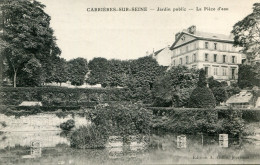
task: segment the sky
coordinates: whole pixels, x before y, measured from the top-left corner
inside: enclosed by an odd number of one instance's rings
[[[62,51],[61,57],[69,60],[74,58],[81,57],[91,60],[95,57],[103,57],[109,59],[119,59],[123,60],[130,59],[135,59],[146,55],[147,52],[152,53],[152,52],[166,47],[174,42],[175,34],[192,25],[196,26],[198,31],[208,32],[229,35],[234,24],[242,19],[252,12],[253,4],[257,2],[256,0],[165,0],[38,0],[46,5],[45,12],[51,16],[51,26],[54,30],[54,35],[56,36],[58,45]],[[146,7],[148,11],[125,11],[89,12],[86,10],[93,8],[121,8],[126,7],[130,8],[135,7]],[[158,8],[170,8],[171,11],[157,11]],[[227,9],[228,10],[218,11],[219,7]],[[197,12],[197,8],[202,10]],[[211,8],[212,10],[205,10]]]

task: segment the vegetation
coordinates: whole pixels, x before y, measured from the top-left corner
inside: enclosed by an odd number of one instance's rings
[[[77,89],[61,87],[36,87],[38,88],[33,87],[29,88],[27,87],[21,88],[23,87],[16,88],[2,87],[0,90],[0,98],[1,96],[0,102],[5,105],[18,105],[24,101],[42,101],[43,106],[47,106],[51,107],[56,106],[56,107],[61,106],[77,106],[81,105],[88,106],[92,106],[96,105],[99,100],[101,102],[106,101],[128,101],[127,94],[127,90],[123,88],[124,89],[92,89],[88,88],[84,89]]]
[[[179,67],[174,67],[167,71],[161,76],[157,78],[154,84],[154,86],[152,90],[153,98],[153,106],[160,106],[165,107],[169,106],[180,107],[186,106],[188,105],[188,101],[191,93],[195,87],[198,80],[198,71],[193,69],[188,69],[187,67],[183,66],[177,66]]]
[[[232,33],[234,34],[234,43],[235,45],[243,47],[243,53],[246,54],[247,58],[249,61],[255,58],[260,52],[260,40],[259,36],[260,32],[260,19],[259,15],[260,9],[260,3],[255,3],[253,6],[253,12],[240,21],[236,23],[233,27]]]
[[[7,65],[7,70],[8,76],[13,78],[13,84],[15,88],[18,80],[22,80],[23,85],[37,86],[44,82],[46,78],[47,72],[51,72],[52,59],[56,57],[61,53],[60,49],[56,46],[56,39],[53,35],[53,31],[50,25],[50,16],[44,12],[44,5],[37,1],[22,0],[20,1],[5,1],[2,6],[1,9],[3,13],[3,30],[4,32],[1,38],[5,43],[3,54],[6,59]]]
[[[83,58],[78,58],[68,61],[68,71],[69,77],[68,79],[71,83],[73,85],[79,86],[84,84],[85,80],[85,77],[88,71],[87,62],[87,60]]]
[[[75,127],[75,121],[72,119],[68,120],[67,121],[60,124],[60,128],[64,131],[69,131],[73,128]]]
[[[150,125],[151,115],[150,111],[146,109],[140,104],[124,103],[125,104],[119,103],[121,104],[99,105],[97,106],[95,110],[91,111],[89,115],[89,119],[97,126],[99,126],[107,130],[107,131],[110,136],[122,136],[125,141],[127,139],[129,135],[135,135],[139,134],[146,135],[150,133]]]
[[[199,133],[214,134],[226,133],[232,136],[237,136],[244,131],[244,119],[242,119],[242,113],[245,112],[241,110],[225,109],[197,108],[156,108],[152,108],[154,115],[152,121],[152,125],[153,131],[170,132],[189,134],[195,134]]]
[[[216,104],[216,101],[214,96],[211,90],[206,86],[207,84],[205,75],[205,71],[204,70],[200,70],[200,72],[198,84],[197,88],[194,89],[190,97],[189,102],[189,107],[192,108],[215,108]]]
[[[108,135],[106,129],[103,129],[102,126],[97,126],[94,124],[89,125],[91,126],[82,126],[74,131],[72,133],[70,137],[70,143],[71,147],[76,148],[82,149],[91,148],[104,148],[106,143],[108,139]]]

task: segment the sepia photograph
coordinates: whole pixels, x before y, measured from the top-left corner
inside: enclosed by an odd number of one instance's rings
[[[0,165],[158,165],[193,164],[260,164],[260,2],[254,0],[94,0],[0,0]]]

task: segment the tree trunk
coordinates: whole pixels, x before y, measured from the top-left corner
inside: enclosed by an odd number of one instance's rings
[[[17,75],[17,71],[18,70],[14,71],[14,75],[13,84],[14,88],[16,88],[16,81]]]

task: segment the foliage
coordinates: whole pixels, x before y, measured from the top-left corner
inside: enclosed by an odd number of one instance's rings
[[[53,69],[54,71],[51,77],[50,77],[48,82],[52,82],[61,83],[59,84],[67,82],[69,79],[69,69],[70,69],[72,68],[68,68],[68,65],[65,59],[61,58],[58,58],[58,57],[53,60],[54,65]]]
[[[260,86],[259,81],[260,81],[260,77],[258,77],[258,73],[260,70],[259,66],[257,65],[241,65],[239,66],[238,77],[238,86],[243,89],[246,88],[252,88],[254,85],[259,86]]]
[[[75,121],[72,119],[68,120],[67,121],[60,124],[60,128],[64,131],[69,131],[73,128],[75,127]]]
[[[150,130],[150,122],[151,116],[150,112],[146,109],[140,104],[136,103],[137,104],[127,103],[121,103],[117,104],[103,105],[99,105],[94,109],[96,110],[91,111],[89,115],[90,120],[97,126],[103,127],[103,128],[107,130],[109,135],[118,136],[122,136],[125,138],[130,135],[145,134],[149,134]]]
[[[0,103],[6,105],[18,105],[24,101],[41,101],[43,105],[48,107],[57,106],[55,107],[63,106],[67,107],[74,106],[81,106],[92,107],[96,105],[98,101],[102,102],[107,101],[109,102],[114,101],[128,101],[126,89],[122,88],[120,89],[114,88],[116,89],[107,89],[99,88],[101,89],[87,88],[76,88],[54,87],[21,87],[17,88],[7,87],[2,87],[0,90]]]
[[[247,56],[247,58],[249,61],[253,59],[259,54],[260,54],[260,37],[259,39],[260,31],[260,3],[255,3],[253,6],[253,12],[247,16],[242,20],[236,23],[233,27],[232,33],[234,34],[234,43],[235,45],[243,47],[243,54],[244,52]]]
[[[103,126],[98,126],[94,124],[92,124],[88,126],[82,126],[77,129],[74,131],[72,133],[70,137],[70,143],[71,147],[75,148],[84,149],[100,148],[104,148],[108,138],[107,130],[103,128],[101,127]]]
[[[108,69],[109,67],[108,60],[104,58],[98,57],[99,58],[94,58],[94,59],[89,61],[88,65],[89,71],[90,69],[90,74],[89,74],[87,79],[86,82],[92,85],[100,84],[104,87],[106,86],[105,83],[105,82],[107,75]]]
[[[50,16],[44,12],[44,5],[37,1],[22,0],[18,1],[7,1],[2,5],[1,9],[3,13],[3,28],[4,32],[1,38],[6,44],[3,51],[3,54],[7,60],[8,68],[9,68],[8,73],[9,77],[13,77],[14,88],[16,85],[16,80],[19,79],[25,84],[29,82],[27,85],[39,86],[43,82],[45,78],[44,76],[47,69],[52,69],[50,68],[44,67],[50,64],[48,60],[53,57],[57,56],[61,53],[60,49],[56,46],[56,39],[53,35],[53,31],[50,26]]]
[[[153,87],[152,91],[154,102],[153,106],[169,106],[173,105],[177,107],[179,107],[186,106],[191,92],[195,86],[198,80],[198,71],[193,69],[188,69],[187,67],[183,66],[179,66],[177,67],[173,67],[164,74],[157,78],[154,84],[154,89]]]
[[[218,105],[222,102],[224,102],[228,99],[228,95],[225,88],[221,87],[214,87],[216,88],[212,88],[212,91],[214,96],[216,100],[216,104]]]
[[[225,88],[228,96],[228,98],[236,94],[240,93],[241,89],[239,87],[235,87],[229,86]]]
[[[207,87],[206,86],[207,82],[206,81],[205,72],[204,70],[200,70],[199,80],[198,83],[198,87],[194,89],[190,97],[189,102],[189,107],[194,108],[214,108],[216,105],[216,101],[214,96],[211,90]]]
[[[210,89],[218,87],[216,88],[221,87],[222,87],[222,84],[218,81],[213,79],[215,78],[211,77],[209,78],[208,79],[208,85]]]
[[[233,136],[237,136],[244,131],[244,121],[242,118],[242,110],[222,109],[211,109],[203,108],[205,109],[199,108],[196,109],[192,108],[161,108],[152,108],[154,115],[153,114],[152,126],[153,130],[160,130],[166,132],[170,132],[190,134],[204,133],[211,134],[216,134],[225,133],[229,134]],[[165,113],[157,113],[160,111]]]
[[[116,86],[124,87],[126,86],[130,73],[130,62],[132,61],[124,61],[112,59],[108,61],[108,69],[106,78],[105,82],[106,86],[113,87],[118,87]]]
[[[73,86],[74,85],[79,86],[84,84],[85,80],[85,77],[88,71],[87,62],[87,60],[83,58],[75,58],[77,59],[73,59],[69,61],[68,62],[68,68],[69,80]]]

